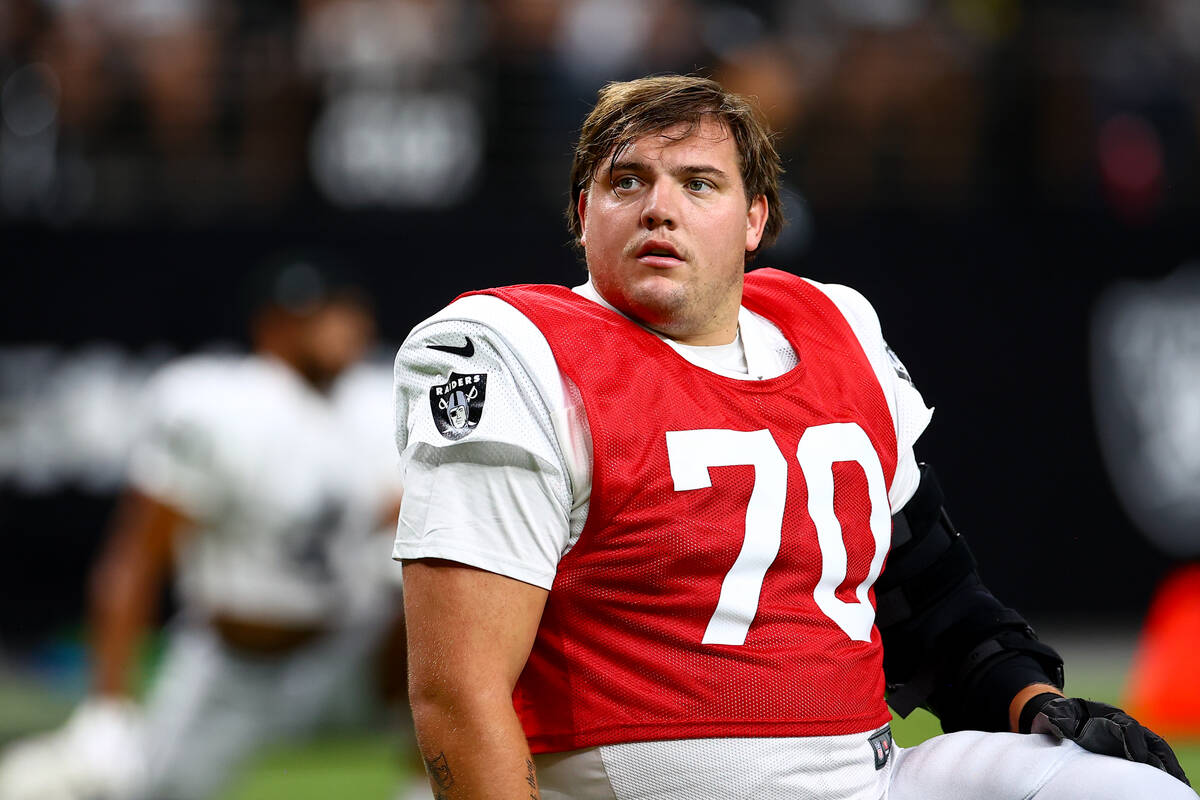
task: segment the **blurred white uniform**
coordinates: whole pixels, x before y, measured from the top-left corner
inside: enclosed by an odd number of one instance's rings
[[[591,436],[579,392],[560,371],[546,338],[528,318],[498,297],[475,295],[458,300],[414,329],[398,353],[396,365],[396,434],[406,492],[393,554],[396,559],[438,558],[461,562],[550,590],[559,560],[574,546],[586,522],[591,491]],[[535,756],[543,800],[574,798],[590,800],[695,800],[699,798],[838,798],[842,800],[1003,800],[1132,797],[1131,787],[1152,787],[1164,797],[1194,797],[1184,784],[1151,767],[1088,753],[1071,742],[1058,745],[1047,737],[967,732],[939,737],[912,749],[895,748],[881,761],[867,731],[843,736],[690,739],[622,743]],[[818,284],[849,322],[876,374],[895,424],[899,460],[888,500],[895,515],[915,492],[919,475],[912,447],[933,415],[884,341],[875,311],[863,297],[847,287]],[[695,348],[664,339],[681,357],[716,374],[750,381],[780,376],[798,364],[795,352],[775,325],[743,307],[734,344]],[[451,375],[486,375],[484,393],[456,431],[453,417],[441,418],[430,390],[451,380]],[[574,291],[612,309],[589,283]],[[629,368],[598,363],[595,368]]]
[[[261,356],[189,359],[167,368],[153,381],[145,414],[147,428],[131,459],[130,486],[186,514],[195,524],[177,551],[176,575],[182,610],[146,708],[151,799],[180,800],[206,797],[227,778],[231,769],[265,741],[299,732],[317,720],[335,690],[353,675],[395,612],[400,569],[386,558],[388,541],[378,530],[399,492],[394,453],[385,445],[390,401],[386,377],[363,367],[350,369],[324,396],[283,363]],[[204,621],[216,614],[263,623],[324,628],[328,633],[280,657],[243,654],[224,644]]]

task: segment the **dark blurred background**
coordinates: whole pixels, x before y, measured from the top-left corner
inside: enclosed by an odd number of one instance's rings
[[[602,83],[656,71],[698,72],[757,98],[778,132],[787,171],[788,230],[758,263],[856,287],[876,305],[888,338],[937,412],[918,452],[939,470],[956,522],[968,534],[992,589],[1033,616],[1137,622],[1168,567],[1195,553],[1152,539],[1104,464],[1122,456],[1098,436],[1093,388],[1103,386],[1108,352],[1091,339],[1094,307],[1113,286],[1150,286],[1200,254],[1200,4],[1194,0],[772,0],[748,3],[661,0],[2,0],[0,14],[0,650],[23,647],[80,620],[85,573],[101,542],[128,438],[131,402],[147,373],[169,356],[243,342],[239,290],[244,274],[272,251],[310,246],[338,250],[362,270],[381,315],[380,370],[411,326],[466,289],[520,282],[581,282],[585,275],[562,223],[573,134]],[[1200,461],[1200,391],[1182,395],[1184,426],[1166,431]],[[1200,367],[1200,334],[1174,363]]]

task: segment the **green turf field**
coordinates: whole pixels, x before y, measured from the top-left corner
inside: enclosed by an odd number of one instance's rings
[[[365,800],[390,800],[405,774],[392,742],[384,736],[323,739],[301,746],[282,749],[269,753],[258,759],[248,773],[226,792],[220,796],[220,800],[313,800],[344,797]]]

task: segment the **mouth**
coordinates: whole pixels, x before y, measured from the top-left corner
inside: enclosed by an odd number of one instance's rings
[[[664,240],[649,240],[641,245],[635,252],[635,258],[640,262],[648,266],[664,268],[668,268],[677,266],[686,260],[675,246]]]

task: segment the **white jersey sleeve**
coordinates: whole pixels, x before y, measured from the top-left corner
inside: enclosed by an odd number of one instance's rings
[[[478,295],[460,299],[414,329],[398,352],[395,369],[396,436],[404,493],[393,554],[395,559],[442,558],[466,564],[550,589],[560,559],[581,531],[590,493],[591,447],[581,399],[561,374],[544,337],[526,317],[499,298]]]
[[[920,475],[913,449],[915,443],[931,421],[933,409],[927,407],[904,365],[884,340],[878,316],[868,300],[855,290],[843,285],[818,283],[810,281],[835,303],[855,333],[875,372],[885,396],[895,424],[898,457],[896,471],[889,493],[889,499],[893,515],[901,510],[915,492],[920,479]]]
[[[144,397],[141,416],[143,427],[132,450],[129,467],[129,482],[132,487],[179,511],[197,522],[215,517],[227,500],[228,482],[219,474],[220,420],[215,417],[210,395],[214,381],[226,367],[218,358],[199,357],[181,361],[166,367],[150,382]]]

